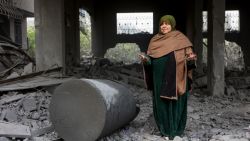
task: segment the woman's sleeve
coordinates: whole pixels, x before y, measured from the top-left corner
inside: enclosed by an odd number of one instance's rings
[[[153,90],[153,77],[152,79],[153,75],[152,73],[151,61],[150,56],[148,60],[147,58],[147,61],[143,63],[143,70],[144,82],[147,90]]]

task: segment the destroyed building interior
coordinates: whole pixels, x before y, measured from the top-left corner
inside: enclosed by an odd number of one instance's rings
[[[166,140],[160,133],[154,120],[152,98],[152,91],[146,89],[142,65],[138,57],[138,53],[147,51],[149,41],[159,30],[159,19],[164,15],[169,14],[175,16],[177,24],[176,28],[185,34],[193,44],[193,49],[197,56],[197,67],[193,73],[192,91],[188,98],[188,104],[187,125],[183,136],[174,139],[174,141],[250,141],[250,56],[250,38],[249,34],[250,28],[249,9],[246,1],[234,0],[178,0],[174,1],[166,0],[119,0],[113,1],[83,0],[0,0],[0,141],[116,141],[162,141]],[[28,18],[33,19],[33,37],[31,40],[30,35]],[[124,49],[117,51],[119,47]]]

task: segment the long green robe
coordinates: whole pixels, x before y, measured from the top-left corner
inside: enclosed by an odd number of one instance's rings
[[[163,136],[167,136],[171,139],[175,137],[176,136],[181,136],[183,133],[186,125],[187,115],[187,98],[189,94],[189,91],[184,94],[178,97],[178,100],[172,100],[161,98],[160,99],[160,95],[162,83],[164,76],[164,72],[166,72],[166,69],[172,69],[165,65],[167,60],[168,62],[169,56],[167,55],[164,56],[159,58],[155,58],[155,59],[151,58],[151,62],[150,63],[152,68],[153,82],[153,111],[155,120],[158,127],[160,131]]]

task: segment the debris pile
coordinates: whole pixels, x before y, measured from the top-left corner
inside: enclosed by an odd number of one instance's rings
[[[127,84],[135,85],[141,87],[145,87],[143,79],[142,65],[137,63],[126,65],[121,62],[113,63],[108,60],[109,59],[103,58],[85,58],[85,60],[83,60],[83,66],[82,64],[80,68],[74,68],[74,71],[72,71],[72,75],[80,77],[93,79],[98,78],[113,80],[121,81]]]
[[[218,97],[207,96],[206,88],[207,86],[207,77],[203,74],[196,78],[193,84],[195,88],[189,97],[188,106],[188,120],[184,136],[175,138],[174,141],[246,141],[250,140],[250,80],[249,76],[242,76],[235,74],[225,78],[226,87],[225,90],[225,95]],[[0,96],[0,140],[9,141],[28,141],[32,140],[37,141],[44,140],[48,141],[59,140],[60,136],[54,130],[49,118],[49,105],[53,92],[53,88],[57,85],[68,80],[52,80],[51,75],[40,77],[44,72],[29,75],[29,79],[9,82],[9,79],[3,80],[9,83],[5,83],[0,84],[0,91],[3,93]],[[123,128],[108,136],[100,139],[97,141],[163,141],[166,139],[161,136],[155,124],[153,115],[152,102],[152,93],[144,88],[142,66],[138,64],[125,65],[121,63],[111,63],[106,59],[102,59],[88,58],[80,68],[71,68],[72,75],[80,78],[103,79],[108,79],[118,81],[128,87],[135,98],[137,105],[141,108],[138,116],[131,122]],[[52,87],[51,94],[47,91]]]
[[[0,79],[6,79],[6,77],[11,78],[16,77],[30,73],[33,71],[33,67],[34,63],[33,59],[23,51],[23,50],[12,44],[3,42],[0,42]]]
[[[28,141],[30,140],[34,141],[43,140],[53,140],[57,139],[57,135],[54,131],[54,129],[49,119],[49,105],[51,97],[51,94],[45,91],[35,91],[37,92],[32,92],[24,94],[19,93],[15,92],[10,92],[0,97],[0,134],[1,140],[7,140],[5,141],[16,140],[24,140]]]

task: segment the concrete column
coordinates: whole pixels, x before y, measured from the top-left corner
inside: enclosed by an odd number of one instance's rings
[[[118,129],[124,126],[134,119],[138,115],[139,110],[136,106],[136,102],[128,88],[116,82],[108,80],[96,79],[77,79],[73,80],[70,80],[57,87],[54,92],[50,105],[50,118],[55,128],[55,130],[64,140],[69,141],[95,141],[99,138],[109,135]]]
[[[197,56],[197,67],[196,71],[198,72],[202,72],[202,62],[203,54],[202,56],[203,50],[203,38],[202,34],[203,18],[202,14],[203,10],[203,0],[194,0],[194,10],[195,8],[194,17],[194,28],[195,26],[193,33],[193,41],[194,51],[196,52]]]
[[[27,19],[25,18],[21,20],[23,21],[21,23],[22,29],[22,49],[26,49],[24,50],[28,49],[27,42]]]
[[[202,20],[203,0],[190,0],[188,3],[187,18],[187,26],[186,30],[188,38],[190,39],[193,44],[193,48],[195,52],[196,54],[197,52],[197,67],[196,72],[198,72],[202,73],[202,55],[203,49],[202,42],[202,25],[203,21]]]
[[[197,64],[198,68],[195,70],[197,70],[201,69],[202,59],[202,53],[203,49],[202,42],[202,25],[203,21],[202,20],[203,0],[190,0],[188,4],[189,10],[188,8],[187,17],[187,26],[186,30],[188,38],[190,39],[193,44],[194,50],[197,53],[198,57]]]
[[[92,16],[91,14],[91,22],[92,38],[92,51],[94,56],[99,57],[103,57],[105,52],[103,46],[103,29],[103,15],[104,15],[102,6],[100,7],[96,5],[94,11]]]
[[[194,13],[196,12],[194,8],[194,0],[189,0],[188,4],[187,2],[187,8],[188,6],[186,14],[187,19],[186,26],[186,34],[188,38],[189,38],[192,43],[193,43],[194,37],[194,29],[195,31],[194,22]]]
[[[64,53],[65,45],[65,35],[64,28],[65,30],[64,9],[64,1],[60,0],[35,0],[34,4],[35,6],[35,17],[36,39],[36,56],[37,70],[43,70],[50,69],[54,67],[66,66],[65,65]]]
[[[225,38],[224,33],[225,13],[225,0],[219,0],[221,1],[215,0],[209,0],[208,3],[208,55],[208,89],[211,95],[216,95],[214,96],[223,95],[224,93],[224,42]]]
[[[242,1],[242,6],[240,8],[240,40],[239,45],[240,45],[242,50],[244,54],[244,59],[246,70],[249,71],[250,69],[250,57],[248,55],[250,52],[250,38],[249,33],[250,29],[249,25],[250,25],[249,15],[250,9],[245,5],[247,5],[245,1],[243,3]]]
[[[65,5],[67,5],[65,8],[65,18],[66,23],[65,30],[65,36],[66,36],[65,40],[66,44],[65,51],[66,65],[67,67],[71,66],[75,66],[79,64],[80,64],[80,40],[79,17],[79,9],[78,5],[76,1],[69,0],[65,0]]]
[[[9,29],[10,33],[10,37],[13,42],[15,42],[15,32],[14,28],[15,30],[14,25],[15,21],[14,23],[14,18],[10,18],[9,20],[10,24],[10,31]]]

